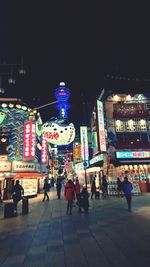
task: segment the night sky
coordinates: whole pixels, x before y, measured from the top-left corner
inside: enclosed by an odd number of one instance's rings
[[[132,92],[142,91],[145,90],[149,91],[150,85],[150,81],[145,81],[145,78],[150,78],[150,41],[149,34],[150,23],[149,8],[141,4],[131,5],[121,3],[116,5],[111,1],[89,1],[78,1],[40,1],[7,1],[1,1],[0,8],[0,31],[1,35],[0,50],[0,54],[1,62],[14,63],[20,62],[21,55],[24,59],[24,65],[28,74],[21,78],[14,70],[17,80],[16,85],[11,86],[6,83],[6,77],[3,78],[3,84],[6,89],[4,96],[19,97],[23,99],[25,103],[31,104],[34,107],[42,105],[55,100],[54,97],[54,90],[58,85],[60,81],[64,81],[71,91],[71,99],[70,97],[71,108],[69,113],[71,122],[72,121],[77,125],[84,122],[85,118],[84,113],[84,102],[92,104],[96,96],[100,94],[101,89],[105,87],[107,91],[116,89],[121,92],[127,92],[131,88]],[[52,106],[41,110],[43,122],[58,114]]]

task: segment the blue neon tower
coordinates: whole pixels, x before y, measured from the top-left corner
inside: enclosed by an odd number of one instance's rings
[[[59,87],[55,89],[55,96],[58,102],[56,106],[57,110],[58,108],[59,113],[58,117],[61,119],[66,119],[68,118],[68,114],[67,112],[70,107],[70,103],[69,105],[68,101],[70,97],[70,89],[66,87],[65,83],[64,82],[60,82]]]

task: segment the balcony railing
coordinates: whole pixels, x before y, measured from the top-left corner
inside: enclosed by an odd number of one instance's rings
[[[124,118],[148,118],[150,115],[148,110],[134,110],[136,111],[128,110],[116,110],[113,112],[113,116],[115,119]]]
[[[117,141],[116,144],[116,149],[150,149],[150,142],[146,141],[148,142],[141,142],[143,141],[135,142],[121,142]]]

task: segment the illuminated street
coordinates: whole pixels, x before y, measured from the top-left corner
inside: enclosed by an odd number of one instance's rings
[[[87,2],[45,1],[26,1],[1,1],[0,10],[0,31],[1,35],[0,50],[0,267],[150,267],[150,261],[150,44],[149,29],[150,21],[149,8],[144,4],[127,4],[102,1]]]
[[[0,207],[0,266],[3,267],[41,266],[48,267],[85,267],[106,267],[110,266],[119,267],[143,266],[144,267],[149,266],[150,219],[149,194],[133,197],[133,210],[130,214],[126,209],[126,203],[124,198],[111,197],[104,199],[90,201],[90,207],[89,214],[78,214],[76,206],[74,207],[72,216],[66,216],[66,201],[62,198],[61,200],[57,200],[55,191],[50,193],[50,201],[42,202],[43,195],[39,195],[38,198],[30,199],[29,214],[24,216],[21,215],[21,206],[19,206],[19,213],[17,217],[8,219],[3,219],[3,206]]]

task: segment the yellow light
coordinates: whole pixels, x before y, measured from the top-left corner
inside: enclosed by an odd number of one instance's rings
[[[1,141],[3,143],[4,143],[8,140],[6,138],[2,138]]]
[[[114,95],[113,99],[114,97],[114,101],[118,101],[119,100],[119,96],[118,95]]]

